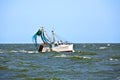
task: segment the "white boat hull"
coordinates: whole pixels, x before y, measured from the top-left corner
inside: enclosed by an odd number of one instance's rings
[[[61,44],[63,45],[52,46],[52,48],[47,47],[43,47],[42,52],[48,52],[52,51],[59,52],[74,52],[73,48],[73,44]]]

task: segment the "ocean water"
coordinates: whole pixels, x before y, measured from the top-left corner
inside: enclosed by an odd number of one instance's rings
[[[0,80],[120,80],[120,44],[111,44],[113,43],[108,44],[104,44],[100,43],[102,44],[74,44],[74,46],[75,52],[56,52],[38,53],[36,50],[33,44],[0,44]]]

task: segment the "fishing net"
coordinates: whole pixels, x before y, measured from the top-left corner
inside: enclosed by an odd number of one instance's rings
[[[42,28],[40,31],[40,29],[33,35],[32,40],[37,49],[38,49],[39,46],[37,42],[37,36],[40,36],[43,42],[49,45],[50,46],[52,45],[50,43],[52,42],[45,36],[44,31]]]

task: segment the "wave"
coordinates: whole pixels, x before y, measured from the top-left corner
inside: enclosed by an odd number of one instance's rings
[[[74,53],[82,55],[97,55],[97,52],[93,51],[75,51]]]
[[[56,57],[60,58],[59,57],[63,58],[66,57],[70,57],[68,55],[62,54],[61,55],[57,55],[54,57],[58,58]]]
[[[111,58],[108,60],[113,61],[118,61],[118,59]]]
[[[78,59],[93,59],[91,57],[85,56],[72,55],[71,55],[60,54],[53,57],[58,58],[65,58]]]
[[[9,52],[14,52],[17,53],[15,52],[26,53],[38,53],[38,51],[33,51],[21,50],[17,51],[13,50]]]
[[[99,49],[107,49],[109,47],[102,46],[104,47],[99,47]]]
[[[0,53],[40,53],[38,51],[26,50],[5,50],[7,51],[0,50]]]

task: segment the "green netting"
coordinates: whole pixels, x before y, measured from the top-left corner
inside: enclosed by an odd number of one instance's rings
[[[37,49],[38,49],[37,36],[41,36],[42,35],[42,31],[39,29],[33,36],[32,38],[33,42]]]
[[[51,44],[50,40],[48,40],[44,33],[44,31],[39,29],[33,36],[32,38],[33,42],[37,49],[38,49],[39,46],[37,42],[37,36],[40,36],[43,42],[45,42],[47,44],[49,44],[47,45],[51,47],[50,42]]]

